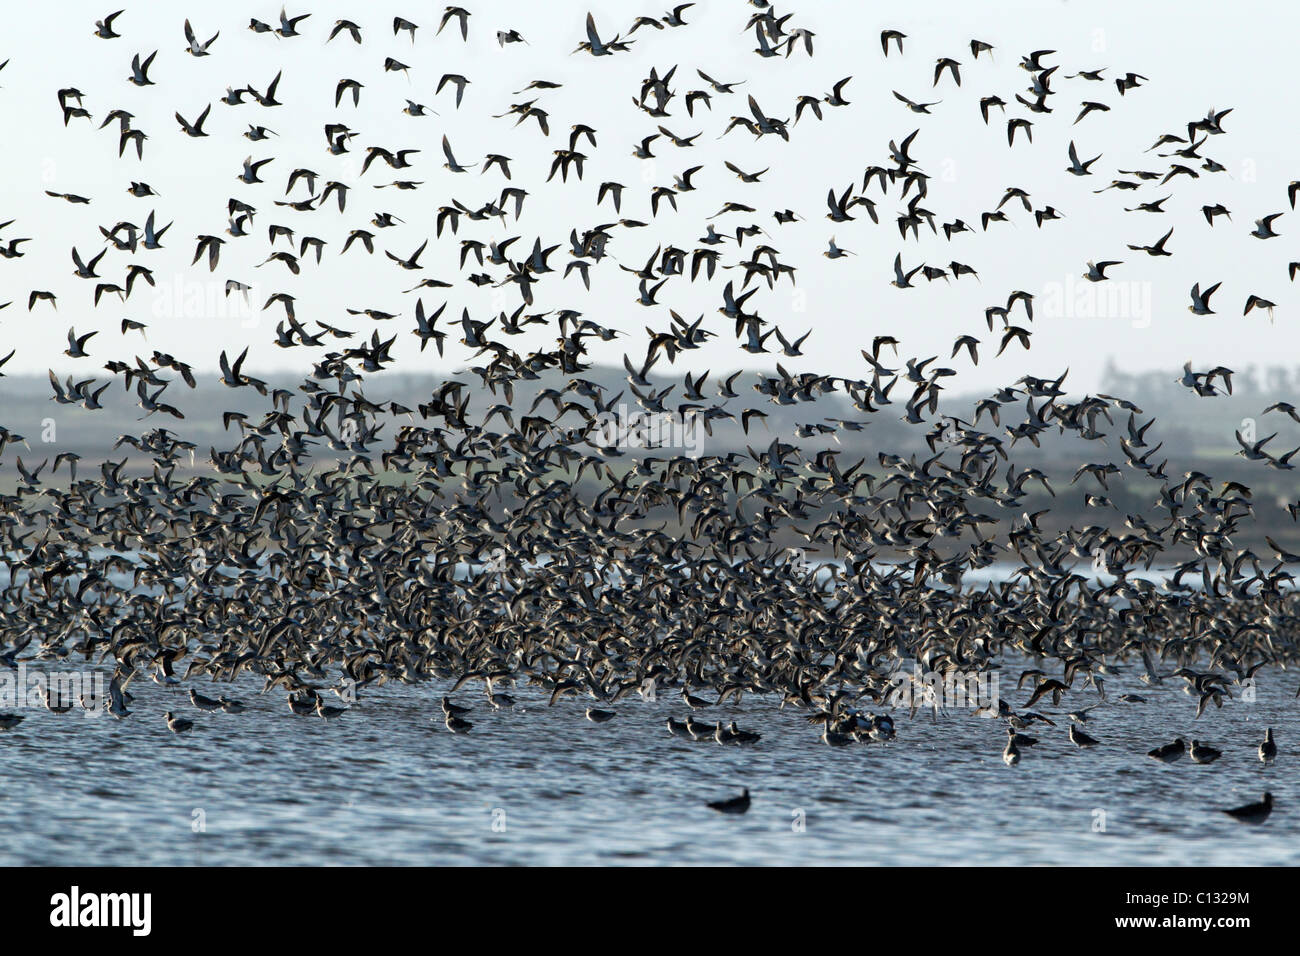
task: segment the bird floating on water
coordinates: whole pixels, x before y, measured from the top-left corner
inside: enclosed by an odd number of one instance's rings
[[[740,796],[707,803],[708,807],[716,811],[727,814],[743,814],[747,812],[751,803],[750,792],[746,786]]]

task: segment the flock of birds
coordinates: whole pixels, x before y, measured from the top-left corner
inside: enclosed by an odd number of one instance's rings
[[[199,449],[177,432],[198,372],[181,357],[159,352],[97,363],[110,329],[69,328],[67,357],[100,369],[62,380],[50,371],[52,401],[96,411],[114,384],[135,395],[148,428],[118,438],[133,457],[101,462],[90,474],[73,451],[55,455],[49,476],[68,466],[65,484],[45,481],[18,423],[0,423],[0,458],[16,470],[14,491],[0,495],[0,559],[9,570],[0,596],[0,662],[106,661],[112,667],[108,711],[126,719],[142,673],[166,685],[259,676],[297,714],[338,720],[359,695],[387,682],[482,685],[492,708],[511,708],[517,682],[540,687],[556,703],[586,696],[593,722],[608,723],[628,697],[679,687],[688,716],[666,720],[669,734],[724,745],[755,745],[762,735],[693,712],[755,693],[806,711],[829,747],[885,742],[896,736],[887,712],[894,675],[915,663],[942,675],[985,672],[1018,658],[1033,697],[1021,709],[1003,701],[988,715],[1008,724],[1004,760],[1014,766],[1036,741],[1022,731],[1058,725],[1030,708],[1045,697],[1090,690],[1107,706],[1136,706],[1139,695],[1106,698],[1105,678],[1133,668],[1146,683],[1176,682],[1206,706],[1223,707],[1261,668],[1296,664],[1300,598],[1287,567],[1300,559],[1269,539],[1272,555],[1233,544],[1234,533],[1255,516],[1251,488],[1206,473],[1169,474],[1143,410],[1120,396],[1070,396],[1063,379],[1025,376],[977,403],[973,421],[940,413],[941,393],[958,371],[935,358],[901,357],[896,337],[877,334],[857,378],[788,370],[755,372],[752,388],[687,372],[677,397],[660,374],[712,339],[733,333],[740,350],[797,359],[807,335],[780,328],[749,300],[797,268],[779,249],[778,234],[814,210],[757,209],[745,192],[769,170],[689,164],[669,182],[640,187],[611,180],[591,183],[597,211],[612,209],[614,221],[589,219],[565,240],[523,232],[528,186],[600,178],[602,131],[581,122],[560,133],[549,168],[525,168],[502,152],[468,160],[440,135],[444,176],[425,157],[428,125],[398,147],[369,142],[360,106],[378,95],[356,77],[340,78],[332,91],[338,116],[323,128],[329,158],[363,153],[360,173],[350,182],[317,172],[282,152],[250,155],[233,177],[240,195],[211,203],[213,228],[194,237],[193,268],[216,274],[231,243],[258,244],[255,221],[270,216],[264,265],[287,284],[262,307],[284,311],[274,337],[287,350],[308,350],[313,371],[295,389],[274,386],[243,371],[248,349],[222,351],[219,381],[265,400],[265,413],[222,412],[230,447]],[[147,179],[148,142],[168,135],[205,138],[214,106],[175,112],[176,129],[144,132],[112,92],[58,89],[63,124],[96,123],[117,133],[123,188],[141,202],[143,225],[93,223],[92,197],[48,190],[49,197],[86,208],[86,234],[71,251],[76,281],[92,308],[125,309],[142,285],[155,285],[147,256],[175,238]],[[719,138],[746,133],[786,163],[805,123],[836,121],[852,105],[852,76],[825,93],[765,107],[713,64],[652,69],[632,92],[632,111],[651,131],[633,147],[634,156],[689,155],[701,133],[677,133],[716,114]],[[645,350],[624,354],[628,391],[643,411],[698,417],[709,432],[722,421],[754,435],[767,402],[808,412],[796,435],[773,437],[746,452],[691,456],[663,447],[637,456],[601,437],[600,418],[623,397],[586,378],[589,346],[631,333],[582,314],[595,271],[629,274],[629,309],[651,317]],[[825,199],[838,236],[893,216],[903,247],[924,229],[978,237],[1023,208],[1039,228],[1061,228],[1067,214],[1013,187],[979,216],[979,234],[923,168],[921,127],[894,139]],[[1006,149],[1044,150],[1058,109],[1082,131],[1139,93],[1147,78],[1090,65],[1062,75],[1046,49],[1020,57],[1018,87],[978,101],[984,124],[1006,115]],[[1098,176],[1135,217],[1160,216],[1181,183],[1225,172],[1205,151],[1225,131],[1226,108],[1158,133],[1145,157],[1111,175],[1075,143],[1061,150],[1074,177]],[[1047,474],[1016,466],[1018,443],[1067,434],[1103,450],[1073,476],[1099,515],[1112,505],[1108,482],[1127,479],[1150,491],[1147,513],[1050,531],[1025,498],[1041,489],[1054,496]],[[337,314],[305,316],[296,309],[293,281],[308,281],[327,256],[383,255],[393,262],[404,312],[338,307]],[[372,396],[365,377],[391,366],[397,335],[413,335],[440,354],[457,342],[469,358],[462,378],[445,380],[415,409]],[[349,202],[371,171],[393,170],[386,197],[441,189],[432,232],[413,248],[395,248],[384,234],[398,223],[418,221],[415,208],[359,221]],[[614,33],[587,14],[574,55],[624,55],[634,43],[671,55],[671,36],[691,28],[692,2]],[[1011,289],[955,340],[950,358],[978,362],[982,324],[1002,353],[1033,335],[1034,294]],[[848,461],[809,442],[859,431],[891,414],[919,430],[932,453]],[[759,59],[815,56],[815,32],[763,0],[736,14]],[[394,17],[391,35],[418,52],[382,59],[382,72],[423,73],[420,43],[461,41],[495,12],[450,6],[433,25]],[[309,12],[247,26],[282,41],[369,44],[388,24],[320,23]],[[552,117],[580,93],[542,77],[493,115],[550,140]],[[243,136],[264,152],[278,134],[261,123],[266,109],[293,110],[271,83],[228,87],[216,108],[255,113]],[[954,91],[993,76],[995,46],[970,41],[970,58],[939,58],[932,87]],[[704,236],[617,259],[646,221],[700,214]],[[722,319],[689,319],[659,303],[665,284],[713,283]],[[979,274],[974,265],[893,260],[892,286]],[[464,283],[518,295],[517,307],[490,317],[452,303]],[[429,242],[459,246],[461,277],[416,277]],[[1192,370],[1182,379],[1192,399],[1231,392],[1231,369]],[[698,178],[723,174],[735,190],[718,211],[700,208]],[[186,51],[220,59],[229,40],[184,23]],[[123,81],[167,95],[153,74],[155,53],[135,52]],[[121,10],[94,24],[113,57],[132,41]],[[0,224],[0,253],[11,264],[41,240]],[[1207,763],[1220,753],[1181,738],[1150,753]],[[500,191],[482,203],[463,203],[446,190],[499,177]],[[1262,467],[1293,469],[1262,442],[1238,437],[1244,456]],[[1015,573],[984,587],[962,586],[967,573],[1008,561]],[[816,402],[827,394],[845,398],[859,414],[851,419],[817,417]],[[240,713],[242,702],[189,690],[198,712]],[[1172,229],[1127,249],[1158,259],[1171,255]],[[441,75],[447,108],[460,109],[471,78]],[[466,735],[468,707],[441,698],[445,728]],[[898,30],[882,31],[884,70],[912,41]],[[34,314],[59,307],[55,290],[30,289],[25,305]],[[1133,267],[1120,259],[1087,262],[1092,283]],[[1080,727],[1088,709],[1071,715],[1068,739],[1081,749],[1100,743]],[[1218,281],[1190,291],[1196,315],[1210,315]],[[1265,212],[1251,235],[1268,242],[1282,212]],[[147,330],[140,317],[121,319],[121,344]],[[745,812],[750,794],[709,805],[724,813]],[[538,331],[550,342],[529,352],[511,338]],[[825,561],[795,561],[787,544],[798,540]],[[247,277],[228,275],[226,296],[247,296]],[[893,94],[913,115],[940,104]],[[292,165],[277,199],[265,176]],[[529,41],[510,28],[495,34],[501,48]],[[1273,799],[1231,813],[1259,821]],[[1221,205],[1205,205],[1207,227],[1232,214]],[[539,390],[530,408],[515,400],[517,384]],[[195,721],[167,712],[167,727],[184,733]],[[435,112],[408,99],[401,112],[423,119]],[[1161,585],[1136,572],[1171,563]],[[852,253],[831,237],[825,255],[838,260]],[[1243,311],[1276,303],[1252,291]]]

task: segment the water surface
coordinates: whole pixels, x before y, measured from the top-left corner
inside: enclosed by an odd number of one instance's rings
[[[1262,672],[1253,704],[1235,698],[1195,719],[1195,701],[1175,678],[1150,687],[1133,680],[1139,667],[1105,683],[1110,702],[1092,711],[1086,728],[1102,745],[1082,752],[1066,740],[1067,712],[1097,701],[1095,690],[1075,688],[1056,708],[1042,701],[1035,709],[1058,720],[1058,727],[1034,726],[1039,742],[1014,769],[1001,763],[1005,723],[956,711],[939,718],[898,714],[898,739],[892,744],[828,748],[801,713],[756,696],[696,716],[728,720],[765,735],[752,749],[669,738],[664,718],[688,712],[678,695],[621,701],[615,721],[597,726],[582,716],[588,699],[548,705],[541,690],[520,686],[515,712],[492,712],[475,683],[455,698],[474,707],[472,733],[452,736],[441,724],[442,683],[374,688],[339,720],[293,716],[279,691],[262,696],[260,679],[247,675],[234,685],[196,685],[201,692],[243,698],[250,710],[240,715],[198,713],[183,692],[137,679],[130,719],[28,711],[19,730],[0,734],[0,864],[330,864],[1042,864],[1231,865],[1300,863],[1300,804],[1293,766],[1300,749],[1292,676]],[[1198,738],[1225,751],[1214,765],[1160,764],[1143,754],[1178,735]],[[1217,810],[1258,799],[1266,787],[1275,794],[1276,810],[1260,828],[1238,823]],[[746,785],[754,796],[748,815],[715,814],[704,803],[738,793]],[[1265,771],[1254,753],[1266,726],[1273,726],[1282,755]],[[1020,669],[1009,666],[1002,673],[1001,693],[1018,708],[1030,694],[1013,688]],[[170,708],[198,723],[190,735],[172,735],[161,717]],[[1127,689],[1148,698],[1140,705],[1113,701]]]

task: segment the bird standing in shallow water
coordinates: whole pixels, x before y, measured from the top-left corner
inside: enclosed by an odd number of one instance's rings
[[[1258,751],[1259,759],[1267,766],[1271,764],[1275,759],[1277,754],[1277,748],[1274,740],[1272,728],[1267,728],[1264,741],[1259,746]]]
[[[1009,766],[1014,766],[1020,762],[1021,755],[1016,743],[1016,734],[1013,728],[1008,728],[1008,737],[1006,746],[1003,753],[1003,760]]]
[[[758,742],[763,737],[760,733],[738,729],[737,722],[733,721],[729,725],[726,742],[733,744],[750,745]]]
[[[1222,811],[1240,821],[1251,823],[1263,823],[1271,813],[1273,805],[1272,793],[1264,792],[1262,802],[1240,806],[1235,808]]]
[[[716,811],[728,814],[743,814],[747,812],[751,803],[750,793],[746,786],[741,796],[719,801],[709,802],[707,806]]]
[[[1017,747],[1032,747],[1038,743],[1038,738],[1019,733],[1014,727],[1007,727],[1008,738],[1015,743]]]
[[[176,716],[169,711],[164,714],[169,730],[176,734],[182,734],[191,731],[194,726],[193,721]]]
[[[325,720],[332,720],[338,718],[348,709],[344,707],[335,707],[326,705],[323,698],[317,697],[316,702],[316,713]]]
[[[823,742],[830,746],[837,747],[847,746],[853,742],[853,738],[847,734],[831,730],[831,726],[828,720],[824,725],[822,738]]]
[[[472,729],[473,724],[466,720],[459,718],[450,713],[445,716],[445,724],[448,730],[455,734],[462,734],[467,733]]]
[[[712,740],[714,732],[712,728],[705,724],[695,721],[692,715],[688,715],[684,724],[688,734],[696,741],[703,741]]]
[[[223,702],[219,699],[208,698],[191,688],[189,695],[191,701],[199,710],[206,711],[215,711],[223,709]]]
[[[688,685],[683,685],[681,695],[684,702],[692,709],[703,709],[713,706],[710,702],[690,694]]]
[[[1186,749],[1186,742],[1180,736],[1170,743],[1156,748],[1148,752],[1147,756],[1165,763],[1174,763],[1181,759]]]
[[[1202,745],[1199,741],[1194,739],[1189,745],[1188,750],[1189,755],[1193,761],[1198,764],[1208,764],[1213,762],[1223,755],[1221,751],[1207,745]]]
[[[472,711],[473,708],[455,704],[448,695],[442,698],[441,706],[445,716],[455,716],[459,717]]]
[[[1077,746],[1084,748],[1095,746],[1098,744],[1098,740],[1078,729],[1077,725],[1071,724],[1069,731],[1069,739]]]

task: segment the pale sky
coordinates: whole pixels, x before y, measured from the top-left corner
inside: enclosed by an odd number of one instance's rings
[[[112,41],[93,37],[94,23],[117,6],[69,0],[8,10],[0,51],[0,106],[10,147],[4,153],[0,241],[30,235],[25,258],[0,260],[0,355],[18,349],[4,372],[80,371],[160,349],[203,369],[215,368],[219,351],[252,347],[245,371],[308,367],[324,350],[274,347],[278,306],[254,319],[228,314],[167,315],[172,303],[207,299],[220,311],[228,277],[255,284],[256,310],[272,291],[296,295],[298,317],[397,337],[398,370],[455,372],[472,357],[452,326],[445,360],[417,351],[410,286],[430,276],[457,283],[453,290],[423,290],[425,306],[484,319],[520,303],[516,288],[473,288],[458,267],[459,238],[520,239],[509,252],[519,259],[538,237],[557,248],[531,311],[569,307],[629,334],[615,345],[591,346],[597,361],[645,354],[646,328],[666,329],[668,312],[636,305],[636,279],[608,261],[592,271],[592,290],[563,275],[569,230],[617,220],[611,205],[594,206],[602,180],[625,183],[622,215],[651,223],[647,229],[619,230],[610,250],[616,260],[637,269],[661,242],[692,250],[723,201],[745,202],[758,212],[719,218],[719,231],[758,221],[799,280],[760,290],[748,303],[792,339],[812,328],[801,360],[739,351],[730,320],[716,313],[729,269],[711,283],[672,279],[659,301],[719,334],[689,368],[769,367],[868,376],[858,352],[877,334],[897,335],[903,356],[938,356],[963,372],[949,390],[992,388],[1029,373],[1052,378],[1069,365],[1075,389],[1092,388],[1109,355],[1125,368],[1291,363],[1300,340],[1300,301],[1287,281],[1286,262],[1300,256],[1285,187],[1300,175],[1300,134],[1290,119],[1288,76],[1300,12],[1281,4],[1001,3],[996,8],[950,0],[908,6],[834,2],[802,2],[787,25],[815,31],[815,57],[758,58],[753,31],[741,32],[754,7],[739,0],[699,0],[682,29],[637,30],[631,53],[599,58],[569,52],[584,38],[585,4],[473,3],[467,45],[453,24],[435,37],[443,4],[318,2],[294,39],[250,32],[250,16],[278,25],[278,2],[193,5],[188,11],[201,40],[221,32],[205,59],[184,52],[185,6],[161,1],[127,4]],[[925,204],[942,222],[963,218],[977,233],[901,240],[893,218],[905,204],[870,187],[883,221],[827,221],[827,188],[861,187],[865,167],[888,164],[888,143],[920,128],[912,153],[933,180]],[[105,246],[97,226],[144,221],[151,208],[172,225],[161,252],[108,252],[98,271],[120,284],[131,260],[153,268],[159,290],[138,287],[125,306],[111,295],[92,311],[94,282],[73,278],[72,245],[87,259]],[[1145,152],[1162,132],[1179,133],[1211,108],[1234,110],[1201,150],[1228,172],[1093,195],[1121,169],[1165,170],[1170,160]],[[435,211],[453,197],[475,209],[508,185],[497,170],[456,175],[442,168],[442,133],[465,165],[492,151],[512,157],[513,184],[529,191],[521,221],[462,222],[459,235],[433,240]],[[823,95],[849,75],[848,107],[804,115],[787,142],[738,130],[717,138],[751,92],[769,115],[792,119],[798,94]],[[999,360],[982,312],[1015,288],[1038,295],[1030,354],[1013,344]],[[273,204],[298,166],[352,185],[347,207],[300,212]],[[1108,318],[1045,314],[1049,296],[1078,289],[1134,295],[1139,314]],[[321,267],[309,256],[297,278],[276,261],[262,267],[272,222],[327,241]],[[1019,55],[1041,48],[1056,49],[1051,115],[1031,114],[1012,99],[1029,85]],[[598,130],[583,180],[544,182],[552,155],[579,121]],[[899,251],[906,266],[966,262],[981,275],[899,291],[888,284]],[[671,118],[656,121],[630,103],[652,65],[662,74],[676,63]],[[994,92],[1034,123],[1034,142],[1008,148],[1003,114],[981,123],[977,100]],[[1013,222],[978,226],[1013,184],[1066,217],[1039,229],[1015,199],[1004,206]],[[110,108],[128,109],[148,136],[143,162],[118,155],[116,124],[97,129]],[[636,14],[663,14],[659,4],[608,2],[595,11],[602,37],[626,31]],[[694,164],[697,189],[651,219],[648,192]],[[278,108],[219,103],[228,86],[265,87],[283,69]],[[686,116],[684,94],[706,86],[694,70],[745,85]],[[369,145],[421,149],[411,169],[359,168]],[[551,136],[494,115],[534,96],[550,115]],[[689,150],[655,139],[653,162],[634,158],[631,149],[660,122],[680,136],[704,132]],[[252,238],[228,237],[225,202],[233,196],[258,207]],[[63,126],[55,90],[80,88],[93,118]],[[227,238],[217,272],[189,263],[201,232]],[[347,156],[328,155],[322,126],[336,120],[358,133]],[[1188,289],[1222,280],[1211,318],[1190,315]],[[79,361],[63,356],[68,326],[102,330]],[[350,228],[378,232],[376,256],[339,252]],[[132,55],[158,49],[148,88],[127,83]],[[982,339],[980,367],[947,356],[963,331]],[[1081,280],[1088,259],[1117,259],[1110,289]],[[334,106],[335,83],[345,76],[364,83],[360,106]],[[379,250],[407,256],[428,237],[422,273],[400,271]],[[1064,174],[1071,137],[1084,160],[1102,153],[1089,178]],[[433,93],[443,72],[462,72],[472,80],[459,111],[451,88]],[[324,39],[339,16],[361,23],[365,43]],[[882,57],[878,33],[887,26],[908,33],[903,56]],[[257,186],[235,180],[248,155],[274,158]],[[1172,225],[1171,258],[1153,259],[1124,247],[1155,242]],[[193,120],[211,102],[206,139],[185,137],[172,113]],[[554,345],[554,325],[510,340],[520,352]],[[935,59],[960,60],[963,84],[932,83]],[[1274,325],[1262,312],[1240,315],[1248,292],[1279,303]],[[1121,208],[1168,194],[1165,216],[1123,212]],[[1278,239],[1250,237],[1256,219],[1279,211]],[[402,313],[393,323],[348,317],[344,306]],[[770,167],[761,184],[743,184],[721,165],[725,159],[750,172]],[[1120,98],[1112,79],[1131,70],[1151,80]],[[60,307],[25,308],[32,288],[57,292]],[[938,105],[930,116],[914,116],[890,91]],[[117,331],[124,315],[149,323],[148,340]],[[1219,202],[1233,212],[1210,229],[1199,207]],[[136,200],[125,191],[132,179],[149,182],[161,196]],[[441,115],[415,119],[400,112],[409,96]],[[494,31],[512,27],[530,43],[498,48]],[[373,230],[368,220],[382,210],[406,221],[393,229]],[[419,24],[415,40],[392,34],[394,14]],[[562,82],[563,89],[514,95],[534,78]],[[857,255],[831,261],[821,255],[830,236]],[[1084,98],[1111,106],[1070,126]],[[1105,67],[1106,83],[1064,79],[1065,74]],[[89,207],[48,198],[45,189],[93,197]],[[241,137],[251,123],[279,133],[258,144]],[[972,37],[994,44],[993,58],[971,59]],[[779,227],[771,212],[788,206],[805,220]],[[372,188],[399,178],[423,182],[417,191]],[[410,65],[410,75],[382,71],[386,55]]]

